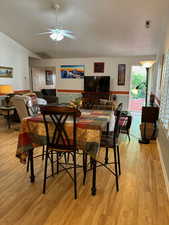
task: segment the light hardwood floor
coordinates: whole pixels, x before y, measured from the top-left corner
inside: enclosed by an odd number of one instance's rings
[[[97,195],[93,197],[90,193],[91,183],[91,174],[87,174],[87,182],[85,186],[82,185],[82,171],[78,170],[78,199],[74,201],[73,194],[73,185],[68,175],[62,173],[55,177],[47,180],[47,191],[46,195],[42,195],[42,159],[37,159],[35,163],[36,169],[36,181],[33,185],[29,181],[29,176],[26,172],[25,166],[21,164],[15,156],[18,132],[13,129],[7,130],[2,120],[0,120],[0,225],[116,225],[169,225],[169,202],[167,196],[156,143],[155,141],[148,145],[142,145],[138,144],[137,140],[132,138],[130,144],[126,138],[121,145],[121,156],[122,174],[119,179],[120,187],[119,193],[116,192],[115,183],[115,178],[103,168],[98,168],[97,173]]]

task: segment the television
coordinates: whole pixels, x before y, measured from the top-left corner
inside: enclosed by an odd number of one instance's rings
[[[89,92],[109,92],[110,88],[110,76],[84,76],[84,91]]]

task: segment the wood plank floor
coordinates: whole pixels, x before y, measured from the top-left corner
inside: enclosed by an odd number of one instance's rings
[[[137,140],[132,138],[130,144],[126,138],[121,145],[121,156],[122,174],[119,181],[120,185],[120,190],[117,194],[115,187],[115,180],[113,176],[103,168],[98,168],[97,173],[97,195],[93,197],[90,193],[91,185],[91,174],[87,174],[87,182],[85,186],[82,185],[82,171],[78,170],[78,200],[73,200],[73,185],[68,175],[62,173],[55,177],[47,180],[47,191],[46,195],[42,195],[42,174],[43,164],[41,159],[36,159],[36,181],[33,185],[29,181],[29,176],[26,172],[25,166],[21,164],[15,156],[18,132],[13,129],[7,130],[3,121],[0,121],[0,225],[169,225],[169,202],[167,196],[161,167],[158,154],[156,142],[155,141],[148,145],[142,145],[138,144]]]

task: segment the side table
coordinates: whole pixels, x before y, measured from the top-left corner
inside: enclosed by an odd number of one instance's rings
[[[16,109],[16,107],[14,106],[0,106],[0,115],[4,116],[4,118],[6,118],[8,126],[8,130],[11,126],[11,120],[12,114],[13,116]]]

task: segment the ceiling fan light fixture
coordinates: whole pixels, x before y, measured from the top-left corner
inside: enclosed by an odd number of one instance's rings
[[[51,33],[53,34],[49,34],[51,35],[49,36],[52,40],[56,40],[57,36],[57,34],[55,33]]]
[[[55,41],[59,41],[63,40],[64,36],[61,32],[59,33],[52,33],[50,36],[51,39]]]
[[[64,39],[64,35],[62,33],[58,33],[57,36],[56,40],[59,41],[63,40]]]

